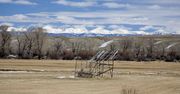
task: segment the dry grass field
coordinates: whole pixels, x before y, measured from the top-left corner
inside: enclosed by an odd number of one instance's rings
[[[73,74],[75,61],[55,60],[0,60],[0,94],[180,94],[180,63],[168,62],[170,63],[157,61],[153,62],[144,62],[118,61],[115,63],[114,78],[110,79],[111,78],[94,78],[90,79],[86,78],[73,78]]]

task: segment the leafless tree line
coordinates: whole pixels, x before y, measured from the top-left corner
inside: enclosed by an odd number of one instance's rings
[[[5,57],[7,54],[8,56],[8,54],[10,51],[10,45],[11,39],[11,35],[8,31],[7,33],[8,26],[0,26],[0,31],[1,29],[0,36],[0,53],[1,51],[0,55],[1,57]]]
[[[43,28],[39,27],[37,27],[29,28],[28,31],[23,33],[24,34],[17,34],[15,38],[10,34],[11,33],[7,31],[8,27],[8,26],[3,25],[1,26],[0,27],[0,31],[1,29],[0,36],[1,36],[0,39],[0,45],[1,51],[0,49],[1,55],[0,53],[1,58],[4,58],[10,55],[11,54],[15,54],[20,58],[33,58],[33,56],[37,56],[38,59],[41,59],[43,54],[43,51],[42,51],[44,43],[46,39],[46,32],[45,34]],[[11,50],[13,50],[13,48],[17,48],[14,50],[16,50],[15,52]]]
[[[172,41],[164,39],[165,41],[161,43],[157,44],[155,43],[160,42],[162,41],[160,40],[158,40],[153,37],[144,37],[137,38],[139,37],[131,38],[125,37],[119,41],[120,52],[119,53],[119,58],[117,59],[124,60],[130,60],[143,61],[147,61],[160,60],[171,61],[180,60],[180,54],[179,45],[173,46],[171,48],[167,48],[167,46],[172,44],[173,41],[177,42],[179,41],[178,37],[177,39]]]
[[[8,26],[4,25],[0,26],[0,58],[11,58],[11,57],[23,59],[73,59],[78,56],[82,58],[83,59],[90,59],[99,50],[98,47],[102,43],[109,40],[114,39],[112,38],[104,38],[100,37],[88,38],[76,38],[56,37],[52,37],[48,36],[46,32],[43,28],[39,27],[31,27],[25,32],[19,32],[14,35],[9,32],[8,30]],[[117,37],[115,42],[109,45],[106,49],[110,50],[119,49],[119,51],[118,55],[116,59],[119,60],[129,60],[144,61],[161,60],[172,61],[176,60],[180,60],[180,53],[179,46],[178,45],[167,49],[165,48],[172,43],[171,39],[162,39],[151,37]],[[180,39],[176,38],[176,42],[180,41],[178,40]],[[163,41],[165,42],[161,42],[161,40]]]

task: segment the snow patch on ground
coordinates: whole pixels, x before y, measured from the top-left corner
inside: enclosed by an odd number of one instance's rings
[[[0,71],[0,73],[31,73],[33,72],[23,71]]]
[[[58,76],[55,78],[62,79],[74,79],[76,77],[72,75],[70,76]]]

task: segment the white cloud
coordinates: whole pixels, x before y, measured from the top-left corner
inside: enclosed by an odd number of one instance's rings
[[[58,0],[54,2],[52,3],[54,3],[67,6],[80,7],[88,7],[96,5],[96,2],[89,1],[81,2],[77,2],[64,0]]]
[[[50,25],[47,25],[43,26],[44,30],[45,28],[47,32],[50,33],[62,33],[63,32],[63,28],[60,28],[54,27]]]
[[[14,17],[15,19],[22,20],[29,18],[25,15],[21,14],[16,14],[11,17]]]
[[[60,22],[67,23],[77,22],[78,21],[74,18],[69,16],[57,16],[57,20]]]
[[[158,5],[152,5],[147,8],[151,9],[161,9],[162,7]]]
[[[140,0],[130,0],[131,3],[142,4],[180,4],[180,1],[178,0],[144,0],[138,1]],[[116,1],[117,1],[118,0],[116,0]]]
[[[116,29],[112,30],[112,33],[115,34],[132,34],[132,32],[128,30],[121,28]]]
[[[180,20],[179,15],[180,15],[179,9],[178,7],[174,8],[161,7],[160,9],[156,8],[156,9],[147,8],[150,6],[148,5],[149,6],[140,7],[134,8],[136,9],[131,8],[126,10],[109,10],[89,11],[83,12],[77,11],[73,11],[49,12],[32,13],[24,14],[19,14],[7,16],[0,16],[0,22],[6,22],[10,23],[15,22],[21,22],[40,23],[60,23],[68,25],[103,25],[108,24],[112,25],[127,24],[136,25],[155,26],[163,26],[169,28],[169,31],[172,32],[178,32],[180,31],[179,26],[180,28],[180,24],[178,23]],[[157,7],[158,4],[151,4],[149,5],[154,5],[154,7]],[[146,29],[140,29],[143,31]],[[116,27],[112,27],[111,29],[114,28]],[[89,1],[85,1],[83,2],[87,2]]]
[[[0,23],[0,27],[2,25],[13,26],[14,24],[13,23],[9,23],[5,22],[6,23]]]
[[[0,16],[0,21],[9,22],[30,22],[43,23],[60,22],[66,24],[130,24],[149,25],[165,25],[168,23],[169,23],[166,17],[163,16],[175,16],[180,15],[180,13],[176,11],[172,11],[168,10],[164,11],[153,11],[149,12],[148,10],[144,11],[142,10],[138,11],[136,10],[132,11],[130,10],[128,11],[108,11],[86,12],[48,12],[38,13],[24,14],[20,14],[9,16]],[[85,19],[87,18],[92,18],[90,19]],[[170,18],[169,20],[171,20]],[[151,13],[152,12],[154,13]],[[54,18],[55,17],[57,18]]]
[[[146,35],[150,35],[152,33],[150,33],[143,31],[133,31],[134,34]]]
[[[115,29],[119,28],[119,25],[111,25],[107,27],[111,29]]]
[[[27,28],[21,27],[16,27],[10,26],[12,27],[9,27],[7,31],[16,32],[22,32],[27,31]]]
[[[109,8],[130,8],[130,5],[128,4],[122,4],[114,2],[107,2],[105,3],[104,3],[101,5]]]
[[[13,1],[11,0],[0,0],[0,3],[11,3]]]
[[[84,27],[82,28],[69,28],[65,29],[65,33],[74,33],[79,34],[84,33],[88,33],[87,29]]]
[[[132,28],[123,26],[124,25],[118,25],[112,24],[114,25],[109,25],[108,28],[114,30],[115,29],[119,29],[120,28],[124,30],[132,30]]]
[[[78,26],[74,27],[69,27],[65,28],[61,27],[55,27],[50,25],[46,25],[42,28],[46,29],[48,33],[72,33],[70,34],[74,33],[79,34],[84,33],[88,33],[88,31],[85,27],[81,26],[80,28],[80,26],[76,27]]]
[[[113,0],[102,0],[104,3],[101,4],[98,0],[87,0],[79,2],[75,1],[61,0],[57,0],[51,3],[54,3],[67,6],[76,7],[100,7],[104,6],[102,7],[113,8],[131,8],[133,7],[129,4],[125,4],[116,2],[112,2]],[[112,1],[110,2],[108,1]]]
[[[38,23],[47,23],[55,21],[52,19],[54,18],[49,18],[45,17],[41,18],[43,17],[31,17],[24,14],[14,14],[16,15],[8,16],[0,16],[0,21],[3,22],[16,22],[21,23],[25,22]]]
[[[102,31],[106,33],[119,32],[124,33],[128,33],[132,30],[126,27],[124,28],[119,26],[119,24],[144,25],[145,27],[140,28],[140,31],[136,31],[138,34],[138,32],[146,34],[145,33],[147,32],[142,32],[150,29],[154,29],[158,31],[156,32],[172,32],[180,33],[180,22],[180,17],[179,19],[180,12],[177,12],[180,10],[178,4],[180,4],[180,0],[140,0],[142,1],[136,0],[130,0],[126,1],[122,0],[77,0],[79,1],[73,0],[52,0],[54,1],[49,1],[51,2],[62,5],[82,8],[76,11],[72,11],[50,12],[41,12],[35,13],[21,14],[17,14],[5,16],[0,16],[0,22],[7,23],[23,23],[44,24],[48,24],[55,23],[69,25],[82,25],[87,26],[96,27],[93,32],[99,30],[98,32]],[[0,0],[0,3],[10,3],[14,4],[33,5],[37,5],[34,0]],[[86,31],[86,28],[80,27],[69,27],[67,28],[69,29],[65,28],[71,32],[89,32],[91,31]],[[50,27],[47,26],[46,28],[51,29],[53,29],[52,32],[54,31],[61,32],[65,32],[65,30],[61,30],[60,28],[56,28],[52,26]],[[90,8],[88,11],[82,11],[80,10],[86,9],[88,9],[84,7],[93,7],[92,12]],[[108,25],[113,25],[108,27],[107,26],[108,29],[105,29],[106,27],[103,26]],[[155,26],[161,26],[166,28],[158,28]],[[94,7],[98,9],[94,12]],[[104,10],[105,6],[107,8],[112,8]],[[127,9],[122,9],[116,10],[119,8],[125,8]],[[107,30],[111,29],[112,31]]]
[[[0,21],[9,22],[23,22],[29,19],[28,18],[26,15],[20,14],[14,14],[16,15],[8,16],[0,16]]]
[[[17,4],[28,5],[37,5],[37,3],[31,2],[27,0],[16,0],[18,1],[13,2]]]
[[[10,3],[15,4],[28,5],[37,5],[37,3],[29,1],[30,0],[0,0],[0,3]]]
[[[105,29],[102,27],[98,27],[90,31],[90,33],[103,34],[112,34],[112,32],[110,32],[110,31]]]
[[[20,22],[22,23],[26,22],[35,23],[46,23],[57,22],[57,19],[47,17],[43,17],[33,16],[33,17],[25,15],[26,14],[14,14],[16,15],[8,16],[0,16],[0,21],[5,22],[16,22],[20,23]]]
[[[140,30],[145,30],[154,29],[154,27],[152,26],[143,26],[145,27],[141,27]]]

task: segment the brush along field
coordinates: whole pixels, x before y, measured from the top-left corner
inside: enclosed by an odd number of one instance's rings
[[[114,77],[112,79],[107,77],[101,78],[74,78],[73,74],[74,69],[75,61],[55,60],[0,60],[0,94],[180,94],[180,63],[158,61],[150,62],[145,62],[123,61],[119,61],[115,62]]]

